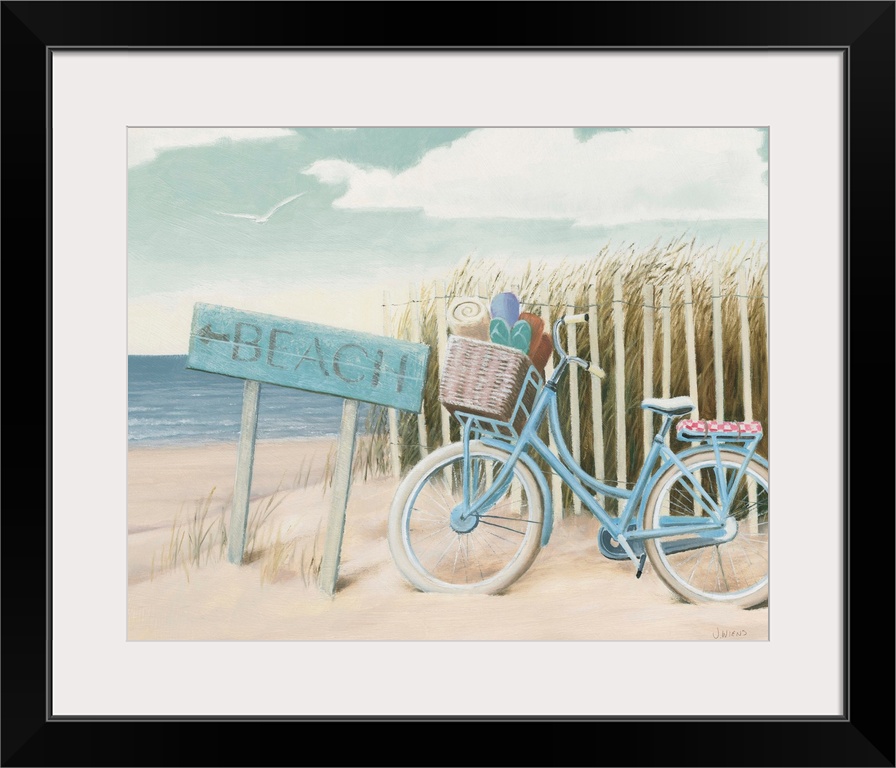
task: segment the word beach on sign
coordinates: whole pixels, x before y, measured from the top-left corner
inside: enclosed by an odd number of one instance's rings
[[[429,353],[429,346],[386,337],[202,303],[195,305],[189,345],[188,368],[341,397],[417,413],[421,410],[423,385]]]

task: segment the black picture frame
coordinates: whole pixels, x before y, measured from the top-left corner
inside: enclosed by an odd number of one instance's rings
[[[863,337],[881,349],[892,323],[894,223],[894,2],[806,2],[612,2],[489,4],[407,4],[242,3],[90,2],[2,2],[2,211],[10,293],[39,280],[45,300],[44,330],[23,325],[17,297],[8,297],[7,352],[39,335],[45,338],[45,387],[35,386],[41,357],[31,349],[27,361],[14,362],[8,390],[7,459],[16,476],[7,477],[2,543],[2,766],[252,765],[303,764],[388,765],[606,765],[894,766],[893,621],[879,607],[894,605],[893,510],[889,483],[878,483],[873,500],[861,478],[891,478],[878,443],[852,455],[850,435],[871,430],[863,416],[881,394],[880,358],[890,360],[891,342],[879,356],[869,352]],[[337,718],[58,718],[48,716],[51,663],[50,480],[53,371],[50,364],[51,234],[48,221],[51,54],[60,49],[292,49],[298,47],[428,49],[732,50],[842,50],[847,99],[844,111],[844,359],[819,360],[819,367],[843,377],[845,402],[841,404],[846,440],[843,450],[845,599],[843,717],[676,718],[500,717],[395,719],[371,716]],[[46,514],[34,500],[34,484],[19,477],[23,456],[45,456]],[[15,422],[24,393],[40,391],[38,411],[46,414],[45,430]],[[434,18],[411,47],[394,44],[403,19],[419,30],[423,18]],[[332,763],[302,746],[309,738],[337,745]],[[428,746],[417,753],[412,734],[388,740],[405,721]],[[497,725],[517,725],[526,738],[493,737]],[[861,535],[857,520],[874,518],[874,536]],[[362,724],[376,726],[359,739],[345,727]],[[435,742],[419,728],[423,726],[444,725]],[[296,11],[314,19],[313,24],[286,23]],[[482,734],[473,748],[469,724]]]

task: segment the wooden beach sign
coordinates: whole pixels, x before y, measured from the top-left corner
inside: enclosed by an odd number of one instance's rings
[[[332,596],[335,592],[353,460],[359,401],[417,413],[421,412],[423,389],[429,353],[428,345],[198,302],[194,307],[187,368],[245,379],[237,465],[229,534],[228,558],[234,565],[243,562],[261,382],[342,397],[344,402],[320,581],[321,588]]]

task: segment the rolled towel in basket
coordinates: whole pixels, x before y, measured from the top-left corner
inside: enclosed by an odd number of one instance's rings
[[[489,332],[490,314],[487,305],[480,299],[473,297],[459,297],[452,300],[449,306],[447,317],[448,327],[452,334],[483,341],[489,341]]]

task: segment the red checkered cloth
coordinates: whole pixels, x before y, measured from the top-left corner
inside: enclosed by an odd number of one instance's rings
[[[721,422],[713,420],[683,420],[678,422],[677,427],[678,435],[695,436],[707,436],[713,434],[762,434],[762,424],[758,421],[742,422]]]

